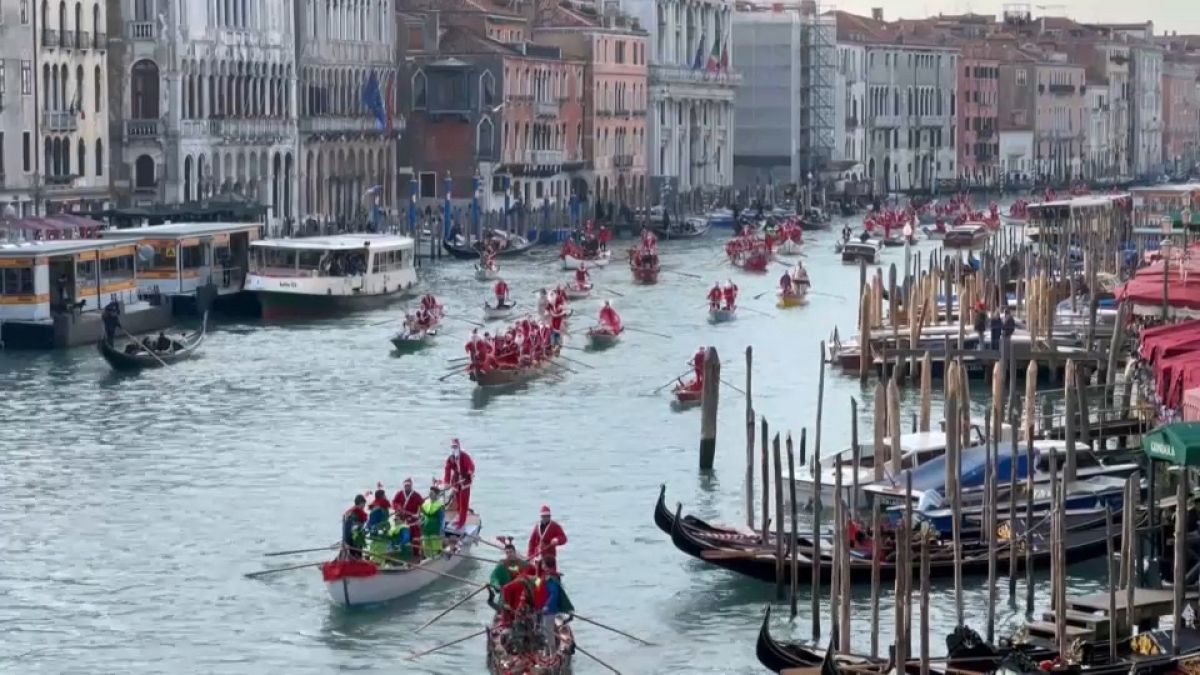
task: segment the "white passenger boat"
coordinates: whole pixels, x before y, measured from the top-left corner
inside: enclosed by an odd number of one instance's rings
[[[469,559],[467,555],[479,537],[481,521],[477,514],[471,512],[461,533],[447,525],[443,552],[434,558],[426,559],[415,565],[378,565],[367,560],[343,560],[333,561],[322,566],[322,575],[331,600],[335,605],[347,607],[367,605],[391,601],[416,592],[432,583],[443,579],[442,574],[452,574]],[[449,523],[451,516],[448,512],[446,518]]]
[[[255,295],[260,305],[263,318],[322,315],[377,306],[406,295],[418,282],[414,261],[414,241],[409,237],[372,234],[350,234],[325,237],[259,240],[251,243],[250,271],[245,282],[245,289]]]
[[[583,259],[567,254],[562,257],[562,267],[564,271],[571,271],[579,269],[583,265],[590,267],[604,267],[608,265],[611,260],[611,251],[605,250],[592,259]]]
[[[792,256],[801,255],[803,245],[791,239],[786,239],[778,244],[775,250],[776,254],[782,256]]]

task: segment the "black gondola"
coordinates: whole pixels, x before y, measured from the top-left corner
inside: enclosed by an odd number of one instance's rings
[[[102,339],[98,344],[99,352],[115,371],[136,371],[148,368],[159,368],[189,359],[197,352],[206,335],[207,313],[205,313],[199,330],[178,340],[172,340],[173,345],[170,349],[149,351],[143,343],[130,340],[123,349],[118,349],[116,345]]]
[[[498,230],[485,231],[483,237],[473,241],[468,244],[461,235],[455,235],[442,241],[443,249],[452,256],[458,259],[480,259],[482,250],[487,242],[500,243],[492,248],[496,257],[512,257],[526,253],[536,245],[537,241],[531,241],[519,235]]]
[[[776,583],[776,564],[773,546],[762,546],[757,538],[731,529],[716,528],[698,519],[673,515],[665,508],[665,490],[662,490],[655,508],[655,521],[660,527],[669,522],[672,541],[676,548],[695,558],[730,571],[771,583]],[[1077,524],[1068,529],[1065,545],[1067,563],[1071,564],[1106,555],[1108,545],[1104,517]],[[960,567],[965,574],[986,574],[988,563],[986,545],[968,540],[964,541]],[[783,567],[784,580],[790,579],[792,565],[800,565],[801,578],[807,583],[810,579],[812,545],[800,540],[796,554],[787,558]],[[939,556],[937,552],[945,549],[945,543],[935,547],[930,565],[930,573],[933,578],[953,576],[955,567],[953,556]],[[870,583],[872,565],[870,559],[854,557],[849,561],[851,583]],[[1048,543],[1036,541],[1031,556],[1033,564],[1048,564],[1050,552]],[[829,583],[832,571],[831,559],[824,554],[819,564],[822,585]],[[894,579],[896,568],[894,562],[884,560],[879,566],[882,580]],[[997,557],[999,564],[1007,564],[1009,549],[1007,542],[999,542]],[[1017,557],[1017,568],[1023,569],[1027,558],[1022,551]]]

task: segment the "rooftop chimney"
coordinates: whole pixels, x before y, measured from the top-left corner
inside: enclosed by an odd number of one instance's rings
[[[871,9],[871,15],[873,20],[879,21],[884,21],[883,8],[881,7],[876,7]]]

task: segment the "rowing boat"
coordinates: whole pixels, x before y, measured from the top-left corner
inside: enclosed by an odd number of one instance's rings
[[[777,245],[775,250],[777,255],[788,256],[793,256],[800,255],[802,251],[802,245],[797,241],[790,239],[786,239]]]
[[[437,581],[444,575],[452,573],[469,559],[467,555],[480,535],[481,519],[473,512],[469,515],[462,532],[446,527],[444,552],[434,558],[426,559],[415,565],[380,565],[365,559],[338,559],[321,565],[323,578],[331,600],[336,605],[346,607],[367,605],[390,601],[412,594]]]
[[[568,254],[563,254],[562,259],[562,268],[566,271],[576,270],[585,265],[599,267],[604,267],[608,265],[611,260],[611,251],[605,250],[600,252],[593,258],[587,259],[581,258]]]
[[[619,337],[624,330],[613,330],[606,326],[597,325],[590,328],[587,332],[587,336],[589,343],[588,347],[592,350],[597,350],[606,349],[613,346],[619,341]]]
[[[545,634],[536,626],[532,615],[520,615],[510,625],[502,622],[502,615],[498,612],[487,632],[487,671],[496,675],[566,675],[570,673],[575,644],[572,630],[569,625],[574,616],[560,614],[553,617],[555,645],[544,645]],[[538,617],[543,621],[549,617]]]
[[[502,387],[520,384],[527,382],[546,372],[553,362],[553,358],[557,356],[557,348],[552,356],[533,364],[515,367],[500,367],[487,370],[480,370],[469,367],[467,371],[470,379],[479,387]]]
[[[778,298],[777,307],[781,308],[787,308],[796,307],[805,304],[807,291],[805,287],[801,286],[799,291],[794,290],[786,293],[781,291]]]
[[[498,266],[494,265],[486,267],[476,265],[474,276],[477,281],[490,281],[499,278],[499,273]]]
[[[702,403],[702,389],[692,387],[679,382],[672,392],[677,406],[682,408],[693,407]]]
[[[167,349],[148,351],[144,343],[128,342],[123,350],[105,340],[98,342],[98,351],[114,370],[131,372],[149,368],[159,368],[189,359],[197,352],[206,335],[207,313],[205,313],[200,330],[178,340],[171,340],[171,346]],[[149,338],[152,343],[156,338]]]
[[[392,337],[391,341],[395,348],[396,353],[401,354],[410,354],[432,345],[437,331],[431,330],[425,330],[414,332],[404,329]]]
[[[594,286],[592,283],[587,283],[581,284],[577,282],[573,282],[565,287],[566,295],[568,299],[574,300],[587,298],[590,294]]]
[[[735,320],[737,307],[735,306],[731,308],[709,308],[709,321],[712,323],[720,323],[729,322]]]
[[[485,301],[483,308],[483,315],[485,320],[498,320],[508,318],[514,313],[517,304],[514,300],[508,304],[500,306],[495,306]]]
[[[635,283],[648,285],[657,283],[659,274],[661,270],[661,266],[657,265],[650,267],[641,267],[631,265],[631,270]]]

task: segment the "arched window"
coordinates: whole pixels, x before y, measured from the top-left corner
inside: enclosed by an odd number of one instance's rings
[[[83,25],[82,4],[78,0],[75,5],[74,16],[74,43],[77,48],[81,48],[84,46],[80,42],[80,35]]]
[[[141,155],[135,160],[134,173],[134,183],[136,188],[152,188],[156,185],[154,160],[148,155]]]
[[[76,79],[74,97],[71,108],[72,113],[77,114],[84,109],[84,73],[82,65],[78,65],[76,69]]]
[[[96,139],[96,146],[94,158],[95,166],[95,175],[99,177],[104,175],[103,166],[103,141],[100,139]]]
[[[63,174],[68,176],[72,174],[71,169],[71,150],[69,138],[63,138],[58,148],[58,150],[61,156],[63,170]]]
[[[426,108],[427,98],[427,80],[423,71],[419,70],[412,76],[412,85],[413,109],[422,109]]]
[[[102,75],[101,68],[98,64],[94,70],[94,108],[95,112],[101,112],[101,102],[104,97],[102,83]]]
[[[55,156],[53,152],[53,143],[51,138],[47,137],[44,140],[44,154],[43,171],[52,176],[57,175],[57,170],[54,164],[54,160]]]
[[[480,104],[482,108],[489,109],[495,104],[495,80],[489,69],[485,71],[480,77]]]
[[[133,119],[156,119],[160,117],[159,108],[159,71],[157,66],[154,62],[147,59],[142,59],[133,64],[131,71],[131,111]]]
[[[93,34],[96,46],[103,47],[99,41],[101,32],[100,5],[98,1],[93,5],[92,16]]]
[[[480,121],[477,131],[477,154],[481,157],[488,157],[492,156],[494,149],[494,139],[495,131],[494,124],[491,119],[486,117]]]
[[[58,19],[60,36],[65,34],[67,26],[66,21],[67,14],[66,1],[61,1],[59,8]]]
[[[86,171],[86,161],[85,157],[86,149],[84,140],[82,138],[78,140],[77,147],[77,163],[80,175],[84,175]]]

